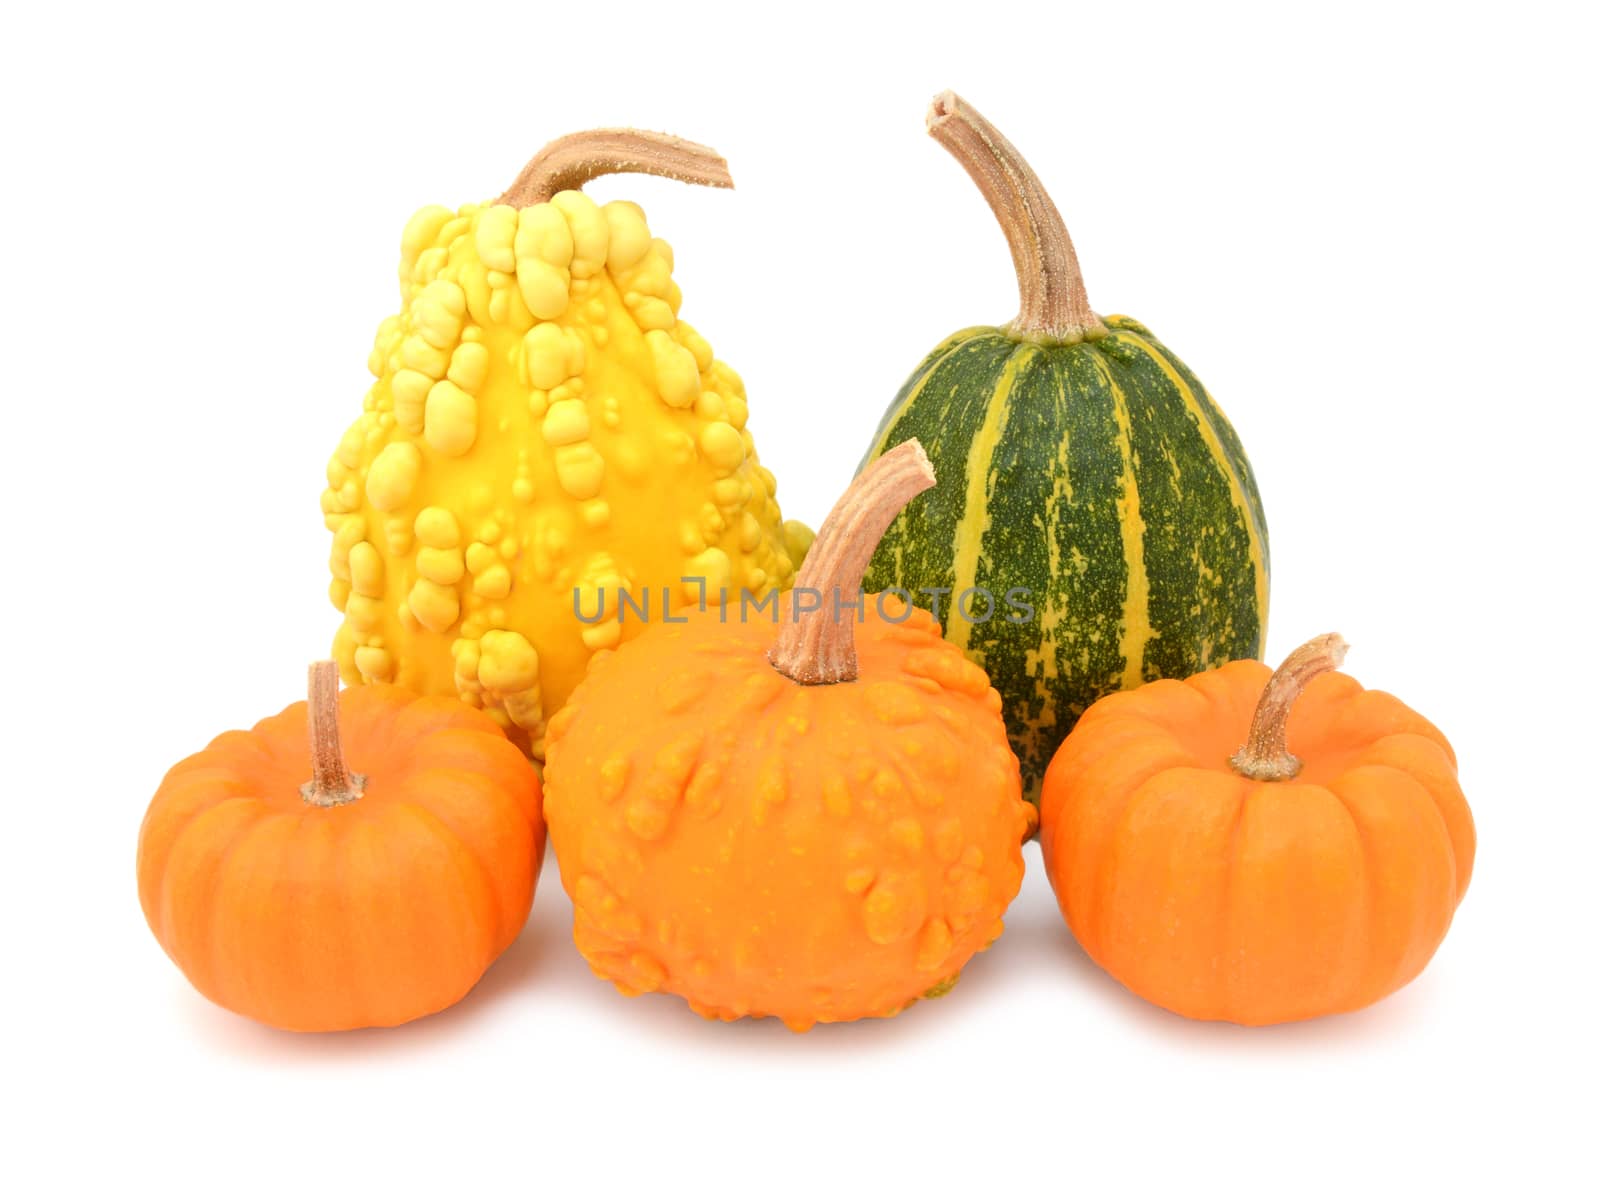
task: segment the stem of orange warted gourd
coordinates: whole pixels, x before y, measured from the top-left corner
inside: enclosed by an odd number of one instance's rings
[[[323,807],[333,807],[357,800],[363,795],[367,780],[364,775],[349,771],[343,755],[339,726],[339,677],[337,664],[330,659],[312,663],[308,672],[308,737],[313,770],[312,779],[301,786],[301,796],[308,803]]]
[[[805,685],[844,683],[858,678],[854,628],[855,606],[866,567],[889,525],[911,499],[935,484],[934,470],[919,441],[911,438],[878,458],[857,476],[824,520],[795,584],[795,593],[821,594],[822,605],[798,615],[783,627],[767,657],[773,666],[790,679]]]
[[[1091,310],[1074,246],[1060,214],[1034,171],[1011,143],[989,121],[953,92],[946,91],[934,99],[927,118],[928,132],[959,161],[977,185],[998,220],[1012,253],[1021,299],[1019,314],[1007,328],[1020,336],[1056,341],[1078,341],[1108,332],[1100,318]]]
[[[606,174],[633,173],[660,176],[690,184],[731,189],[734,185],[725,159],[711,148],[672,135],[627,129],[602,129],[568,135],[548,143],[530,161],[495,203],[522,208],[545,202],[560,191],[579,188],[592,179]]]
[[[1255,712],[1246,742],[1228,761],[1239,774],[1258,781],[1280,781],[1295,778],[1301,767],[1301,761],[1286,748],[1286,726],[1292,707],[1312,679],[1341,665],[1350,647],[1338,633],[1328,633],[1312,639],[1293,651],[1272,675],[1263,691]]]

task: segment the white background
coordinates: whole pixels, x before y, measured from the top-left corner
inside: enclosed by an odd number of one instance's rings
[[[704,7],[522,2],[376,9],[14,5],[4,18],[4,592],[9,665],[4,890],[6,1143],[0,1185],[8,1194],[554,1195],[1172,1194],[1593,1194],[1596,788],[1593,571],[1597,305],[1595,36],[1592,5],[973,5]],[[1352,640],[1351,673],[1402,696],[1454,738],[1481,837],[1478,873],[1446,944],[1418,983],[1361,1014],[1260,1031],[1189,1023],[1133,999],[1083,958],[1057,915],[1034,848],[1007,934],[950,996],[894,1019],[791,1035],[775,1022],[707,1025],[670,997],[623,1000],[582,966],[552,859],[523,938],[453,1012],[395,1031],[299,1038],[252,1026],[195,996],[146,931],[133,887],[136,827],[167,764],[291,701],[333,632],[318,502],[324,461],[360,403],[372,330],[394,308],[399,231],[415,207],[492,196],[547,138],[608,123],[667,129],[717,146],[733,164],[734,194],[624,177],[592,184],[595,198],[633,197],[676,248],[685,315],[746,378],[761,458],[776,471],[786,514],[816,522],[849,478],[881,410],[922,353],[955,327],[1008,318],[1016,301],[1002,238],[965,175],[922,131],[927,100],[953,86],[1002,127],[1050,185],[1076,239],[1094,306],[1144,320],[1207,381],[1250,449],[1268,509],[1274,570],[1269,658],[1330,627]]]

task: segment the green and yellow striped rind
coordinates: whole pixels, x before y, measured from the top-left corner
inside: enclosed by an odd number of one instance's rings
[[[1269,563],[1265,520],[1253,472],[1231,425],[1191,372],[1139,322],[1113,315],[1106,336],[1065,345],[1022,340],[992,326],[963,330],[942,343],[918,367],[888,410],[862,465],[911,436],[920,439],[934,466],[939,484],[912,501],[883,538],[865,579],[868,591],[904,588],[921,607],[931,607],[931,588],[945,588],[938,610],[948,636],[985,668],[1004,699],[1006,722],[1030,798],[1035,799],[1048,761],[1084,709],[1103,694],[1162,677],[1183,677],[1236,658],[1260,656],[1266,627]],[[994,615],[983,621],[985,593],[994,599]],[[964,613],[956,602],[972,588]]]

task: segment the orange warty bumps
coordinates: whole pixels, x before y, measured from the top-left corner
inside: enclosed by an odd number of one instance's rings
[[[1020,848],[1032,808],[1021,799],[1017,762],[1006,741],[998,698],[984,672],[943,639],[932,615],[913,609],[899,625],[882,618],[868,595],[866,620],[855,628],[858,679],[805,687],[775,670],[767,656],[778,627],[764,617],[738,622],[737,608],[692,614],[687,624],[660,625],[598,661],[550,727],[546,779],[548,820],[566,888],[575,901],[575,941],[593,969],[626,993],[665,991],[684,996],[695,1011],[712,1019],[775,1014],[793,1028],[895,1013],[917,999],[949,988],[968,959],[995,939],[1024,873]]]

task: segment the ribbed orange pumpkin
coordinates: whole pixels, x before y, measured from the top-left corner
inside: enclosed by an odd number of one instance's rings
[[[540,783],[534,769],[486,715],[450,698],[420,698],[391,686],[367,685],[338,692],[337,667],[329,661],[312,667],[311,703],[299,702],[248,730],[225,733],[169,771],[150,805],[138,842],[140,902],[158,942],[199,991],[225,1008],[287,1030],[320,1031],[396,1025],[445,1008],[461,998],[521,930],[529,910],[544,844]]]
[[[1296,650],[1276,673],[1254,660],[1235,662],[1181,682],[1163,681],[1104,698],[1090,707],[1053,758],[1042,788],[1040,838],[1044,861],[1063,913],[1086,953],[1134,993],[1185,1016],[1259,1026],[1361,1008],[1396,990],[1420,973],[1444,937],[1472,873],[1476,835],[1448,741],[1433,725],[1387,693],[1367,690],[1334,669],[1344,658],[1343,639],[1328,634]]]

